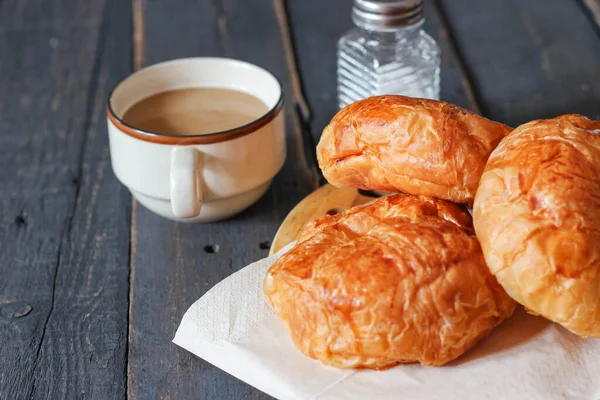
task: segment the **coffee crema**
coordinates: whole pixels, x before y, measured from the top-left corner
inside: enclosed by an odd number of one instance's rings
[[[268,111],[267,106],[257,97],[241,91],[224,88],[186,88],[161,92],[143,99],[132,106],[126,111],[122,119],[127,124],[141,130],[161,134],[186,135],[202,135],[225,131],[245,125],[259,118]]]

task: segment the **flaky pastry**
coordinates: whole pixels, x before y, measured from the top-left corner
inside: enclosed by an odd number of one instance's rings
[[[486,167],[474,202],[474,225],[489,268],[509,295],[530,310],[556,322],[579,335],[600,337],[600,121],[593,121],[579,115],[565,115],[553,119],[533,121],[519,127],[502,141],[492,154]]]
[[[287,327],[294,343],[306,355],[338,368],[385,368],[400,363],[418,362],[429,365],[442,365],[461,355],[513,313],[515,303],[504,291],[486,267],[479,244],[474,234],[470,215],[458,206],[442,200],[402,194],[380,198],[369,205],[355,207],[334,216],[326,216],[308,225],[296,245],[271,266],[264,283],[265,295]]]
[[[507,126],[484,118],[464,109],[444,102],[391,95],[371,97],[354,103],[339,111],[324,130],[317,148],[318,161],[325,178],[335,186],[373,190],[396,191],[445,199],[460,203],[472,203],[480,178],[489,155],[503,137],[512,130]]]

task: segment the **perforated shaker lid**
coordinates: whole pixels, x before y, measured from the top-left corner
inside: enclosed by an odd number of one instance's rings
[[[367,29],[382,30],[392,30],[396,28],[414,24],[423,19],[423,0],[355,0],[352,12],[352,19],[356,25]]]

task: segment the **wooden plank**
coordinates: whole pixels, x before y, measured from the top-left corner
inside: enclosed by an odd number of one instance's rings
[[[238,216],[224,222],[196,225],[174,223],[157,216],[138,205],[133,218],[136,226],[135,251],[132,255],[135,271],[131,278],[131,309],[129,353],[129,396],[133,398],[269,398],[263,394],[172,344],[172,339],[183,314],[189,306],[216,283],[249,263],[267,255],[270,242],[280,223],[293,206],[317,186],[315,165],[306,157],[299,119],[291,102],[292,87],[291,70],[286,60],[284,42],[280,35],[280,24],[273,4],[268,0],[237,1],[229,0],[211,2],[183,1],[175,3],[142,0],[140,8],[143,34],[141,54],[143,65],[173,58],[191,56],[221,56],[232,57],[255,63],[273,72],[281,81],[286,92],[288,159],[271,188],[259,202]],[[164,22],[168,20],[179,21],[167,29]]]
[[[424,29],[436,39],[442,51],[441,82],[441,99],[448,102],[473,111],[482,115],[481,105],[465,66],[462,58],[457,49],[456,40],[452,32],[449,28],[447,19],[438,5],[433,1],[426,1]]]
[[[352,2],[323,2],[318,0],[288,1],[289,14],[300,73],[304,85],[303,89],[312,113],[312,119],[306,121],[315,143],[319,140],[322,130],[337,111],[336,76],[336,62],[337,42],[344,33],[352,28],[351,15]],[[442,50],[443,58],[441,73],[441,99],[471,109],[476,112],[480,111],[470,83],[460,59],[457,55],[453,39],[435,4],[431,1],[426,1],[424,29],[437,40]]]
[[[0,181],[3,189],[0,195],[0,358],[0,399],[38,398],[106,398],[125,397],[124,376],[126,336],[128,229],[127,195],[110,172],[103,112],[107,86],[128,71],[130,46],[118,36],[130,26],[127,9],[113,1],[110,9],[104,0],[60,2],[2,1],[0,17]]]
[[[474,2],[466,0],[440,0],[472,77],[477,92],[489,117],[514,126],[536,118],[545,118],[567,113],[580,113],[597,119],[600,115],[600,41],[594,25],[587,17],[578,3],[559,0],[546,0],[542,6],[538,0],[508,0],[501,2]]]

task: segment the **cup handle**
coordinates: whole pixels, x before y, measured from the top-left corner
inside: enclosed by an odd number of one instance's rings
[[[191,218],[199,215],[202,204],[203,193],[199,177],[201,168],[199,164],[202,160],[202,154],[193,147],[176,147],[171,150],[170,177],[170,193],[172,212],[178,218]]]

